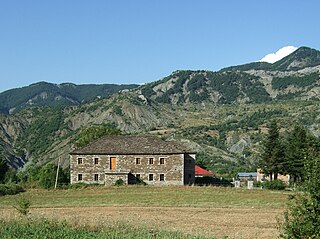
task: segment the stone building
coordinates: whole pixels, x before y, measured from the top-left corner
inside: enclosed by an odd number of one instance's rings
[[[164,141],[156,137],[150,136],[106,136],[80,149],[74,151],[70,153],[70,162],[71,184],[82,182],[85,183],[96,183],[108,185],[113,185],[118,179],[122,179],[125,184],[133,184],[143,180],[146,184],[159,185],[184,185],[193,184],[195,180],[195,153],[174,142]]]

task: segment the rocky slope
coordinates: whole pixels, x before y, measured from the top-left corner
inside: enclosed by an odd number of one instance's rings
[[[217,72],[205,71],[177,71],[159,81],[148,84],[142,87],[140,92],[148,99],[161,103],[174,104],[210,102],[217,104],[252,103],[259,103],[278,100],[289,99],[301,100],[313,98],[314,99],[319,99],[320,75],[320,52],[310,48],[302,47],[281,60],[272,64],[260,62],[247,64],[240,66],[226,68]]]
[[[99,98],[74,106],[46,108],[35,106],[24,109],[10,116],[1,116],[0,121],[0,150],[13,166],[21,165],[27,160],[42,164],[48,161],[55,161],[62,156],[64,166],[68,166],[68,154],[74,147],[76,137],[82,130],[93,125],[114,125],[125,133],[138,134],[154,134],[169,140],[177,140],[199,152],[199,158],[205,160],[210,166],[212,170],[222,173],[227,173],[240,167],[244,170],[250,169],[259,158],[261,150],[261,142],[267,130],[266,125],[270,120],[276,118],[284,131],[291,128],[294,123],[300,123],[306,126],[316,135],[320,135],[320,105],[319,96],[320,84],[319,80],[320,68],[319,52],[309,48],[303,47],[276,63],[253,63],[241,66],[230,67],[217,72],[205,71],[177,71],[158,81],[150,83],[130,91],[122,91],[105,98]]]

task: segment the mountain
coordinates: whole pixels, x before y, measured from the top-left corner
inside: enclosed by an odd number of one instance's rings
[[[7,114],[20,109],[30,106],[43,106],[66,105],[77,105],[91,100],[97,97],[103,97],[108,96],[123,90],[139,87],[135,84],[127,85],[106,84],[98,85],[92,84],[82,85],[78,85],[70,83],[59,84],[55,84],[44,82],[40,82],[24,87],[10,90],[0,93],[0,112]]]
[[[69,158],[68,153],[74,149],[79,136],[92,127],[115,127],[121,130],[123,134],[153,134],[168,140],[176,140],[199,152],[198,161],[204,162],[209,169],[222,174],[230,174],[237,171],[254,170],[261,153],[261,143],[267,130],[267,124],[272,119],[277,119],[281,128],[281,132],[290,130],[295,123],[301,124],[308,128],[314,135],[320,136],[320,96],[319,75],[320,71],[319,52],[310,48],[302,47],[281,60],[272,64],[260,62],[226,68],[216,72],[210,71],[176,71],[160,80],[126,91],[121,91],[104,98],[100,98],[82,103],[78,100],[76,105],[69,106],[41,107],[39,103],[17,111],[10,115],[1,115],[0,120],[0,155],[6,158],[11,166],[20,168],[26,161],[41,165],[51,161],[57,162],[58,158],[62,158],[63,166],[67,168]],[[19,96],[12,99],[18,102]]]
[[[320,52],[311,48],[301,47],[291,54],[277,62],[272,64],[263,62],[258,62],[232,67],[225,68],[217,72],[207,71],[177,71],[159,81],[148,84],[141,88],[141,92],[146,98],[159,103],[177,104],[206,102],[218,104],[251,103],[257,103],[287,99],[319,99],[320,95]]]
[[[288,71],[292,70],[295,71],[300,70],[306,67],[311,67],[315,66],[320,65],[320,51],[307,47],[300,47],[295,51],[282,59],[272,64],[265,62],[255,62],[237,66],[233,66],[225,68],[219,71],[225,72],[226,71],[242,71],[255,70],[278,71]]]

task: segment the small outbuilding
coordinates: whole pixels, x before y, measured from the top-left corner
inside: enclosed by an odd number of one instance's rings
[[[237,175],[237,176],[240,180],[241,181],[249,181],[247,180],[251,179],[255,181],[257,180],[257,172],[239,172]]]

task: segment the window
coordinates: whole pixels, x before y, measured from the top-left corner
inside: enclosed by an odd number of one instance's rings
[[[99,158],[94,158],[94,163],[95,165],[99,164]]]
[[[83,176],[82,174],[78,174],[78,181],[82,181],[83,179],[82,175]]]
[[[153,181],[153,174],[149,174],[149,181]]]
[[[78,164],[83,164],[83,158],[78,158]]]
[[[165,158],[160,158],[160,165],[165,163]]]
[[[160,181],[164,181],[164,174],[160,174]]]
[[[141,159],[140,158],[136,158],[136,164],[141,164]]]
[[[154,158],[149,158],[149,164],[153,164],[154,162]]]
[[[141,175],[140,174],[136,174],[136,178],[139,179],[140,179]]]
[[[99,174],[94,174],[94,181],[98,181],[99,179]]]

